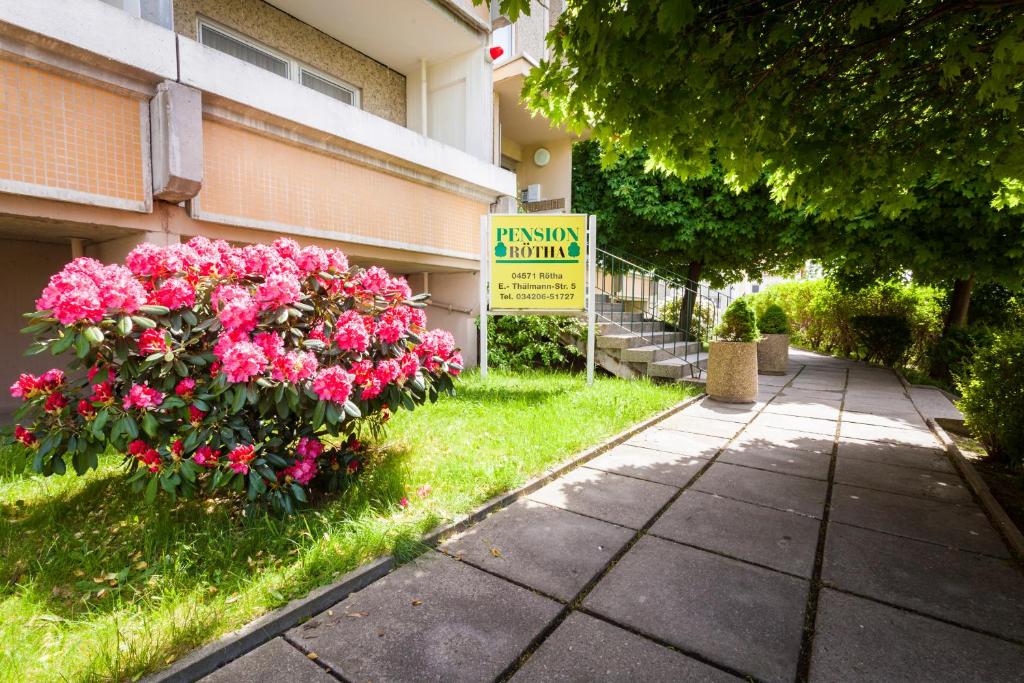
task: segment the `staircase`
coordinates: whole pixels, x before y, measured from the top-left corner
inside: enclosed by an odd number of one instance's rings
[[[643,263],[640,259],[615,255],[599,249],[595,301],[598,336],[596,340],[596,364],[618,377],[633,378],[644,376],[669,380],[700,380],[707,365],[707,344],[711,330],[718,323],[721,313],[732,299],[731,294],[680,278],[665,270]],[[678,311],[688,303],[694,314],[689,325],[679,325]],[[575,340],[579,348],[585,348],[582,340]]]

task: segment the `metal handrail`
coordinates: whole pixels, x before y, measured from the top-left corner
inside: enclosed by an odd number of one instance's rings
[[[653,361],[675,358],[688,365],[692,376],[703,375],[701,359],[712,330],[718,323],[724,310],[733,299],[731,291],[714,290],[707,285],[681,278],[662,269],[639,263],[642,259],[632,256],[626,258],[598,248],[598,275],[595,291],[599,296],[596,313],[604,321],[658,349],[652,352]],[[667,313],[678,311],[678,319],[665,319]],[[674,308],[668,305],[678,302]]]

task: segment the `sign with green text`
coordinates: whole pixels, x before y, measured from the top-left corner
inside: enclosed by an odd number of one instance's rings
[[[586,310],[586,255],[587,215],[540,214],[491,215],[488,238],[490,257],[490,310],[554,310],[578,312]]]

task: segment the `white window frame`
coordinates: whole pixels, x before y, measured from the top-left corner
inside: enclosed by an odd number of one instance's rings
[[[495,66],[503,64],[513,58],[516,52],[517,30],[515,23],[511,23],[503,27],[493,30],[491,36],[491,46],[499,45],[494,39],[497,32],[507,28],[509,32],[509,49],[497,59],[493,61]]]
[[[347,82],[330,75],[308,64],[294,58],[233,29],[203,16],[198,16],[197,21],[197,39],[202,45],[202,33],[204,26],[228,36],[254,49],[265,53],[286,63],[288,79],[305,87],[302,83],[301,74],[305,71],[340,88],[352,92],[352,107],[361,108],[361,89]],[[329,98],[341,104],[347,104],[340,100]],[[318,93],[326,97],[331,96]]]

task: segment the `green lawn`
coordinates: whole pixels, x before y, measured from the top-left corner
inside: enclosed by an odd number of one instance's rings
[[[458,397],[393,418],[386,445],[355,487],[290,520],[242,520],[231,500],[196,500],[169,507],[163,499],[150,508],[129,491],[115,457],[87,476],[43,477],[27,475],[9,452],[0,455],[0,681],[105,680],[133,679],[160,668],[190,650],[384,553],[413,556],[420,548],[417,538],[440,522],[470,510],[493,495],[511,489],[551,465],[695,393],[691,387],[599,378],[590,389],[579,376],[543,373],[511,375],[496,373],[485,384],[473,373],[463,378]],[[433,490],[426,498],[416,492],[425,484]],[[411,503],[405,510],[397,503],[404,495]]]

